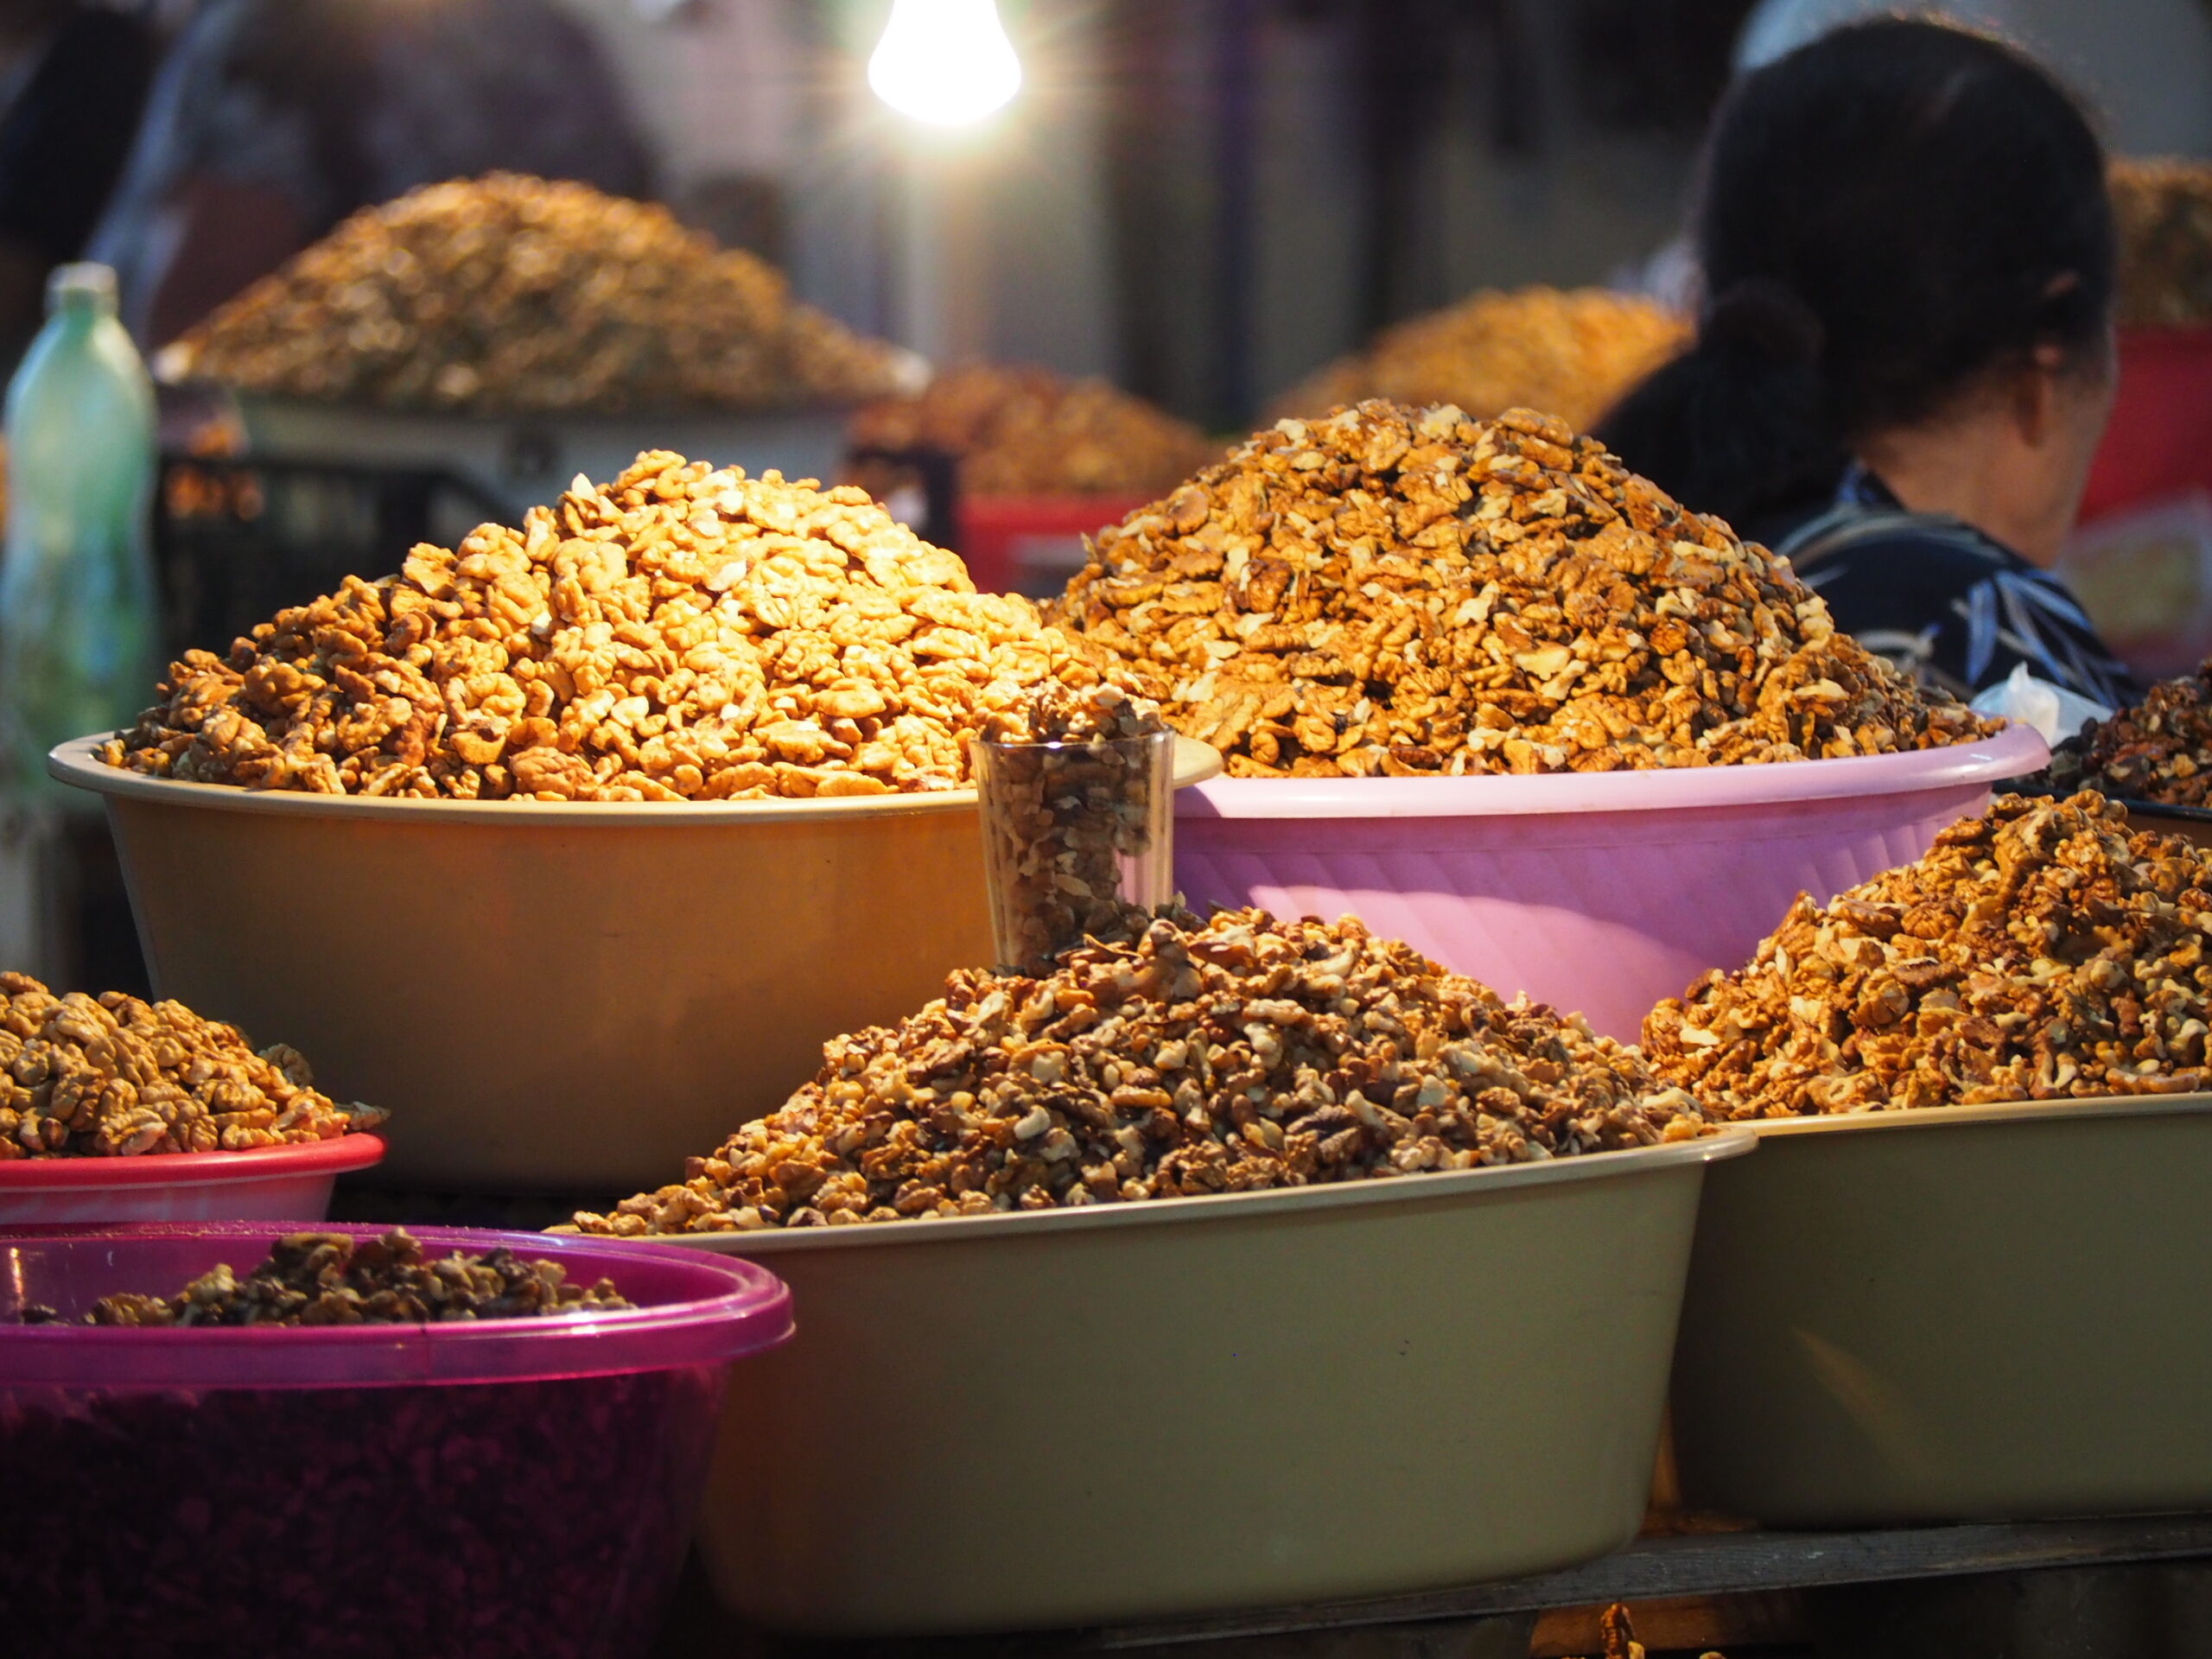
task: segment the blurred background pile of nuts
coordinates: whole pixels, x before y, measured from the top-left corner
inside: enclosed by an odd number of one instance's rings
[[[962,493],[982,497],[1141,496],[1164,493],[1220,453],[1198,429],[1099,378],[1070,379],[1039,367],[969,364],[940,372],[919,394],[876,401],[856,411],[849,431],[855,449],[933,450],[953,457]],[[901,481],[895,465],[863,458],[850,476],[880,499],[887,499]]]
[[[2114,162],[2109,176],[2120,243],[2118,314],[2123,326],[2202,327],[2212,323],[2212,164],[2187,160],[2127,158]]]
[[[721,249],[661,207],[607,195],[585,185],[498,174],[426,187],[347,219],[327,237],[224,305],[162,353],[156,365],[166,379],[206,379],[257,394],[392,409],[494,413],[754,409],[860,401],[901,390],[912,360],[897,348],[860,336],[789,297],[782,275],[748,252]]]
[[[1554,412],[1578,429],[1588,428],[1627,390],[1689,341],[1690,325],[1677,311],[1643,297],[1592,288],[1562,289],[1540,285],[1518,289],[1479,291],[1452,307],[1395,325],[1381,334],[1367,350],[1330,363],[1274,401],[1276,415],[1317,419],[1335,407],[1375,397],[1417,405],[1451,404],[1479,418],[1519,406]]]

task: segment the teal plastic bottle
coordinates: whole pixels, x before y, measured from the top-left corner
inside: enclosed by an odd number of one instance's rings
[[[128,724],[150,702],[157,671],[157,594],[149,545],[156,458],[154,393],[143,361],[117,316],[115,273],[100,264],[62,265],[49,281],[48,319],[7,390],[5,556],[0,556],[0,785],[21,804],[92,805],[46,776],[45,754],[58,741]]]

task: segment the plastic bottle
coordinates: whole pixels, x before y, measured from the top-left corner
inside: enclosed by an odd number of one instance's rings
[[[45,753],[60,741],[128,724],[151,699],[156,673],[157,595],[149,543],[156,454],[155,396],[143,364],[117,315],[115,273],[105,265],[80,264],[59,267],[48,284],[48,319],[8,388],[5,409],[7,493],[4,556],[0,556],[0,786],[20,804],[85,805],[45,774]]]

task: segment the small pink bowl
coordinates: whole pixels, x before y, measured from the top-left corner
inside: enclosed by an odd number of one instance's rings
[[[411,1230],[429,1255],[499,1249],[557,1262],[575,1285],[608,1278],[631,1306],[571,1315],[392,1325],[111,1326],[15,1322],[26,1305],[44,1305],[71,1322],[105,1294],[166,1294],[222,1263],[244,1277],[290,1226],[280,1222],[14,1230],[0,1242],[0,1512],[39,1520],[38,1548],[0,1550],[0,1651],[9,1655],[467,1655],[468,1659],[643,1659],[662,1621],[690,1541],[731,1370],[791,1335],[791,1294],[772,1274],[749,1262],[638,1241],[434,1228]],[[262,1593],[246,1594],[207,1567],[213,1551],[272,1566]],[[337,1224],[321,1230],[372,1238],[385,1227]]]
[[[385,1142],[374,1134],[354,1133],[327,1140],[236,1151],[122,1156],[35,1157],[0,1161],[0,1226],[213,1220],[321,1221],[327,1214],[336,1176],[375,1165],[385,1155]]]
[[[1437,961],[1494,988],[1585,1014],[1596,1031],[1634,1042],[1645,1014],[1710,969],[1740,967],[1803,890],[1819,901],[1925,852],[1943,827],[1986,809],[1994,785],[2047,764],[2048,748],[2032,728],[2014,725],[1977,741],[1929,751],[1795,763],[1609,773],[1389,779],[1214,779],[1176,796],[1175,882],[1193,906],[1255,905],[1282,916],[1357,914],[1376,934],[1405,940]]]

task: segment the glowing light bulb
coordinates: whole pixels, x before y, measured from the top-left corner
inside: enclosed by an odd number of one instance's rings
[[[889,19],[868,65],[869,86],[892,108],[918,121],[944,127],[976,123],[1007,104],[1021,87],[1021,66],[998,16],[995,0],[894,0]]]

